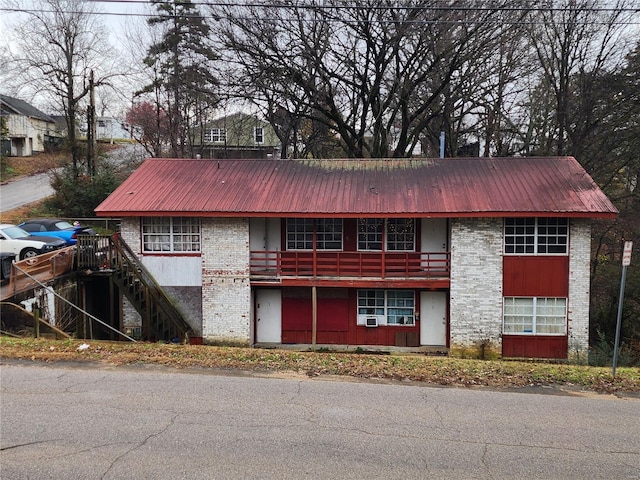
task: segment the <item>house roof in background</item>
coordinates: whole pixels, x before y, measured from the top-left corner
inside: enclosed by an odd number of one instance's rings
[[[34,118],[53,123],[56,121],[51,116],[44,113],[31,105],[25,101],[4,95],[0,94],[0,102],[10,108],[16,114],[26,116],[30,118]]]
[[[210,120],[205,123],[217,125],[226,123],[232,125],[240,123],[241,124],[256,123],[263,124],[267,124],[268,122],[255,114],[251,114],[242,112],[237,112],[219,116]]]
[[[331,216],[350,217],[464,217],[521,216],[610,217],[617,215],[616,208],[573,157],[533,157],[481,158],[410,159],[288,160],[226,160],[148,159],[95,210],[99,216],[166,216],[327,217]]]

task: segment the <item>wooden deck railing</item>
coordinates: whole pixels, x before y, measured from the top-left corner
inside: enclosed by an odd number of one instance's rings
[[[415,278],[448,278],[450,273],[450,253],[410,252],[333,252],[257,251],[250,251],[250,272],[252,276],[261,277],[336,277]]]

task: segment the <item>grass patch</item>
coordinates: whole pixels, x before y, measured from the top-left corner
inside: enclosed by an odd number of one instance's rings
[[[602,393],[640,392],[640,368],[618,368],[616,378],[612,378],[610,368],[575,365],[493,360],[478,360],[410,355],[372,355],[364,353],[339,353],[323,354],[273,349],[268,350],[248,348],[144,343],[127,343],[92,341],[33,339],[2,337],[0,341],[0,358],[48,362],[63,361],[93,361],[111,365],[154,364],[180,368],[193,367],[279,373],[291,372],[311,376],[326,375],[419,382],[437,385],[466,386],[481,386],[499,388],[514,388],[536,386],[569,386]],[[90,346],[82,351],[77,348],[85,342]]]

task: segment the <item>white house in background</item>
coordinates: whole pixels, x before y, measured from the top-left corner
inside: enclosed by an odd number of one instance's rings
[[[331,160],[226,160],[148,159],[95,210],[99,216],[121,217],[121,236],[181,310],[193,331],[209,343],[333,345],[399,347],[445,351],[485,346],[508,357],[567,358],[571,352],[587,351],[589,332],[590,218],[613,218],[618,211],[573,157],[521,158],[369,159]],[[125,314],[124,327],[136,321],[133,315]]]
[[[8,133],[7,138],[2,140],[3,153],[12,156],[29,156],[44,151],[47,146],[56,144],[58,140],[55,121],[52,117],[42,112],[25,101],[4,95],[0,95],[0,115],[4,120]]]
[[[128,140],[133,139],[130,125],[127,124],[112,117],[97,117],[96,124],[96,132],[97,140],[111,142],[121,140]]]

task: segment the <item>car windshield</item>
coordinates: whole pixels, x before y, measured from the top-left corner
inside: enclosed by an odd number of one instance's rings
[[[75,228],[71,224],[65,221],[59,221],[55,223],[55,227],[60,230],[63,230]]]
[[[11,226],[13,227],[8,227],[3,229],[2,232],[8,237],[12,239],[15,239],[25,237],[29,237],[30,235],[29,233],[21,228],[16,226]]]

